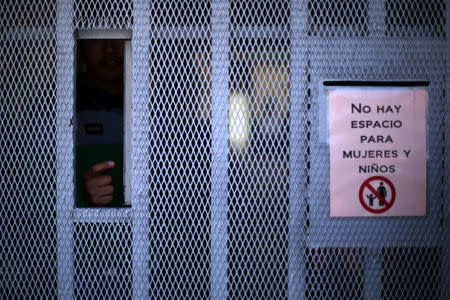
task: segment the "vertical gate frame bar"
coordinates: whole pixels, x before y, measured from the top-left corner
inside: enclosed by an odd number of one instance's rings
[[[133,96],[132,103],[130,108],[131,112],[130,120],[131,132],[131,166],[126,166],[132,172],[127,175],[131,177],[131,192],[133,243],[133,299],[144,299],[149,297],[149,251],[148,253],[149,219],[148,209],[149,189],[148,157],[150,127],[149,122],[149,110],[148,105],[150,102],[150,62],[149,51],[150,29],[150,1],[142,0],[138,0],[134,2],[133,16],[134,20],[132,39],[132,43],[133,51],[132,55],[133,61],[132,73],[133,77]]]
[[[211,177],[212,179],[211,196],[211,300],[227,299],[227,242],[228,238],[227,227],[227,203],[228,193],[227,189],[228,151],[228,103],[229,93],[228,54],[230,33],[229,30],[229,0],[212,0],[212,23],[211,27],[212,49],[212,56],[211,60],[212,72],[212,151]]]
[[[307,53],[306,49],[307,45],[304,36],[307,27],[306,4],[300,0],[294,0],[291,4],[291,76],[290,113],[291,117],[290,122],[290,164],[289,168],[290,172],[289,197],[289,234],[288,259],[289,263],[288,270],[289,275],[288,282],[288,295],[289,299],[300,299],[305,297],[304,241],[305,235],[303,215],[304,206],[302,202],[306,196],[307,183],[305,174],[306,168],[306,163],[304,159],[305,149],[304,141],[306,136],[304,131],[307,127],[307,122],[305,115],[302,111],[306,106],[305,102],[306,98],[306,57]]]
[[[368,11],[369,29],[368,27],[370,37],[384,37],[386,30],[387,32],[387,27],[385,21],[385,8],[384,10],[385,1],[373,0],[369,0],[368,5]]]
[[[132,120],[131,112],[132,106],[132,83],[133,79],[132,74],[132,45],[130,40],[126,40],[124,43],[124,89],[124,134],[123,139],[124,143],[123,148],[124,146],[124,161],[123,176],[124,188],[125,192],[124,197],[125,201],[123,202],[127,205],[131,205],[131,178],[132,174],[131,167],[132,154],[131,150],[132,140],[132,132],[131,128]]]
[[[445,135],[443,143],[444,149],[446,149],[444,157],[443,156],[444,161],[443,196],[449,195],[450,191],[449,179],[450,175],[450,145],[449,141],[450,115],[449,111],[450,99],[450,1],[446,0],[446,25],[445,30],[446,34],[445,39],[445,45],[443,48],[446,66],[444,79],[445,78],[444,86],[445,92],[445,102],[443,105],[445,109],[444,131]],[[450,222],[449,218],[450,216],[450,204],[447,196],[447,201],[445,201],[443,197],[443,217],[442,248],[443,253],[441,254],[443,258],[441,261],[441,281],[440,286],[442,287],[441,300],[450,299],[450,284],[447,283],[450,281]]]
[[[364,283],[364,298],[370,300],[380,299],[382,290],[382,264],[381,266],[382,255],[380,246],[371,246],[364,252],[366,256],[365,258]],[[385,21],[385,8],[384,10],[385,1],[374,0],[370,0],[368,4],[369,30],[369,36],[374,39],[384,38],[387,29]],[[370,49],[366,50],[370,52]]]
[[[74,115],[74,94],[73,90],[74,76],[74,30],[72,21],[73,17],[73,4],[71,0],[58,0],[57,5],[56,43],[57,49],[57,99],[56,128],[57,132],[56,145],[56,159],[57,201],[56,205],[57,209],[57,248],[58,298],[63,299],[68,299],[73,297],[73,225],[71,214],[74,204],[74,154],[73,139],[74,135],[72,123],[71,121]]]
[[[381,299],[382,281],[383,272],[381,263],[382,257],[381,249],[376,246],[366,248],[368,249],[362,253],[365,253],[365,259],[364,282],[364,299],[370,300],[371,299]]]

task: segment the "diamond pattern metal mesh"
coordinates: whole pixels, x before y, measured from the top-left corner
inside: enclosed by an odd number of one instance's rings
[[[0,298],[134,298],[169,299],[173,298],[214,299],[450,299],[449,272],[448,98],[450,61],[448,1],[388,0],[350,1],[346,0],[238,1],[231,0],[177,1],[113,1],[57,0],[53,1],[1,1],[0,6],[0,221]],[[323,124],[322,80],[428,80],[429,99],[427,115],[427,216],[410,218],[329,218],[329,145],[320,136]],[[127,124],[131,133],[131,208],[74,208],[74,102],[75,30],[126,29],[132,30],[132,78],[131,122]]]
[[[116,29],[131,28],[132,24],[132,14],[133,4],[132,0],[117,1],[111,0],[74,0],[74,18],[75,28],[80,29]]]
[[[259,295],[266,297],[278,297],[287,294],[288,265],[289,169],[289,104],[290,71],[289,67],[290,51],[290,42],[287,27],[246,29],[231,26],[230,53],[230,88],[229,129],[230,135],[228,161],[228,234],[229,299],[255,298]],[[263,11],[268,8],[257,7],[253,13],[254,18],[245,13],[245,9],[237,5],[237,9],[229,11],[239,23],[256,25],[276,23],[281,21],[275,10]],[[266,15],[266,19],[257,19],[262,15]],[[247,18],[239,20],[244,14]]]
[[[131,230],[131,224],[115,223],[74,223],[74,250],[73,254],[74,258],[74,295],[76,299],[99,298],[108,295],[120,295],[120,298],[131,298],[132,292],[132,273],[131,238],[130,234]]]
[[[149,244],[151,297],[166,299],[183,295],[189,298],[208,298],[210,294],[209,288],[210,252],[210,221],[211,173],[211,125],[210,121],[211,111],[211,84],[209,44],[208,39],[196,39],[178,38],[168,39],[152,38],[150,55],[151,59],[152,88],[150,106],[150,133],[149,166],[150,196],[149,207],[150,237]]]
[[[55,295],[57,286],[56,205],[55,135],[55,121],[56,103],[55,82],[56,70],[55,65],[48,63],[56,60],[56,45],[53,31],[56,21],[56,7],[54,2],[49,1],[44,5],[18,3],[10,1],[0,3],[1,18],[0,67],[1,72],[0,135],[0,224],[0,294],[2,298],[36,297],[40,295]]]
[[[308,16],[308,35],[322,37],[335,37],[339,38],[356,37],[363,37],[368,35],[368,11],[369,5],[368,0],[359,1],[343,0],[328,0],[324,1],[320,0],[311,0],[307,2]]]

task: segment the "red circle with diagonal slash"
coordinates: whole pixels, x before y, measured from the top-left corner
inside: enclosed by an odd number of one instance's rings
[[[364,181],[361,186],[359,190],[359,197],[361,205],[367,210],[372,213],[379,214],[385,212],[391,208],[395,200],[396,194],[394,186],[390,180],[385,177],[381,176],[373,176]],[[390,202],[387,202],[370,184],[373,180],[379,180],[385,183],[390,187],[392,196]],[[380,209],[375,209],[368,206],[364,200],[363,192],[366,187],[375,195],[377,199],[381,200],[384,204],[384,207]]]

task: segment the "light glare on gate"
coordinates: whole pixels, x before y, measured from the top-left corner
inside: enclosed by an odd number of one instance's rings
[[[244,95],[240,94],[232,94],[230,98],[229,117],[229,130],[230,140],[235,147],[243,147],[248,139],[249,133],[249,121],[247,105],[247,99]]]

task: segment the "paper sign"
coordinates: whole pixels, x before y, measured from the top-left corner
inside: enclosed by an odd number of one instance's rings
[[[396,87],[376,88],[351,88],[337,87],[328,90],[329,119],[330,167],[330,216],[336,217],[426,216],[426,109],[427,91],[423,88],[400,88]]]

